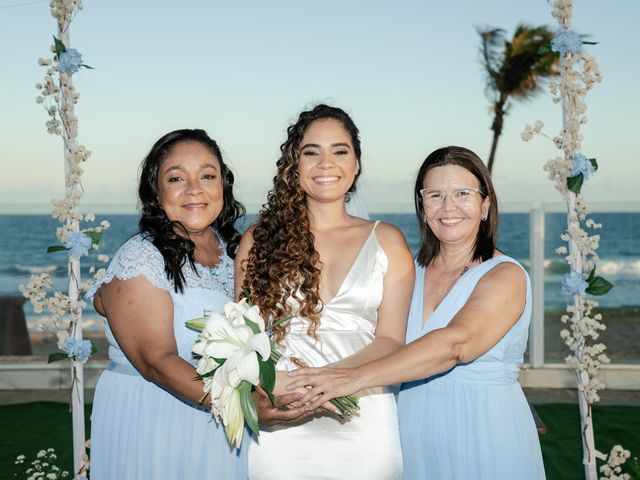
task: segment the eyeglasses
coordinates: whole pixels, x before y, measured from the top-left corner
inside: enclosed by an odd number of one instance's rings
[[[441,207],[444,203],[447,196],[450,196],[452,203],[463,208],[469,206],[471,200],[475,194],[479,194],[484,197],[485,195],[481,190],[476,188],[467,187],[457,189],[450,192],[444,192],[439,190],[427,189],[423,189],[419,191],[419,194],[422,199],[424,206],[432,208]]]

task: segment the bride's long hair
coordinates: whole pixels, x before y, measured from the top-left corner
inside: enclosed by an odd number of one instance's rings
[[[300,153],[300,144],[307,128],[313,123],[320,120],[333,119],[341,123],[350,136],[356,158],[360,167],[361,149],[358,130],[351,118],[342,109],[321,104],[310,110],[301,113],[296,123],[287,128],[287,139],[281,146],[281,155],[277,163],[277,173],[273,180],[273,187],[258,215],[253,233],[254,243],[247,260],[245,277],[243,285],[266,318],[279,319],[292,314],[292,306],[287,300],[292,296],[300,305],[296,314],[308,321],[308,334],[314,338],[320,322],[319,314],[323,307],[319,292],[320,276],[319,255],[314,246],[314,237],[310,229],[310,222],[305,193],[300,186],[298,168]],[[275,341],[280,342],[285,338],[288,328],[286,323],[273,328]],[[348,193],[354,192],[360,168]]]

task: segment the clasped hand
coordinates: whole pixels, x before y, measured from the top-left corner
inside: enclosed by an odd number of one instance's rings
[[[289,372],[287,376],[294,381],[290,381],[285,389],[290,392],[297,391],[301,388],[304,388],[302,395],[298,397],[297,401],[305,405],[307,409],[312,411],[321,406],[324,408],[335,412],[335,408],[329,403],[331,399],[352,394],[361,389],[358,386],[358,379],[355,368],[338,368],[324,367],[320,368],[306,367]]]
[[[276,386],[273,393],[275,398],[273,405],[268,395],[261,387],[257,387],[253,395],[256,405],[260,422],[266,425],[274,425],[280,423],[292,421],[312,415],[320,408],[340,416],[339,411],[328,401],[343,394],[332,395],[333,389],[325,387],[325,375],[318,375],[326,372],[326,377],[333,377],[332,373],[349,369],[315,368],[303,368],[290,372],[280,371],[276,372]],[[306,382],[307,374],[309,379],[313,378],[315,380]],[[326,391],[326,394],[319,394]]]

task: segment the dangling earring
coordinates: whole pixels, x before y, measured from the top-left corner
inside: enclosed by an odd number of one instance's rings
[[[482,217],[481,218],[482,221],[486,221],[488,218],[488,212],[484,212]]]

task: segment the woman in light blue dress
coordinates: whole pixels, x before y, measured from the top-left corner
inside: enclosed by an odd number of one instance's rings
[[[305,384],[310,390],[301,402],[312,399],[309,410],[331,398],[352,393],[362,388],[403,382],[398,401],[404,468],[403,479],[472,479],[537,480],[546,478],[535,423],[517,379],[527,341],[531,297],[528,276],[517,262],[496,249],[498,218],[497,201],[489,173],[483,163],[472,151],[459,147],[448,147],[434,151],[425,161],[418,172],[415,189],[416,212],[421,225],[421,246],[416,258],[416,279],[409,319],[406,346],[397,352],[354,369],[301,369],[289,374],[296,380],[287,387],[293,389]]]
[[[198,379],[191,348],[198,334],[185,328],[185,321],[201,316],[204,309],[219,309],[233,297],[233,257],[241,237],[233,225],[244,209],[233,197],[233,176],[224,163],[218,145],[203,130],[179,130],[167,134],[157,141],[142,165],[139,192],[141,208],[140,233],[129,240],[117,251],[104,277],[89,293],[98,312],[106,316],[105,332],[108,339],[110,364],[98,381],[93,404],[91,439],[91,478],[97,480],[246,479],[246,451],[230,447],[221,424],[217,425],[203,407],[208,405],[208,398],[202,399],[202,381]]]

